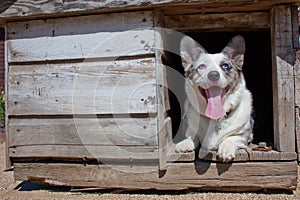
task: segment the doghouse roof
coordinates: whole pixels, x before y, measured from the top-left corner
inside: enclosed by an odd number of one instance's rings
[[[85,13],[114,12],[122,11],[139,10],[154,9],[158,8],[162,9],[166,12],[172,12],[181,14],[186,13],[213,12],[226,12],[239,11],[262,10],[270,10],[273,5],[284,4],[290,3],[288,4],[300,5],[300,0],[130,0],[132,1],[124,0],[113,0],[115,1],[107,0],[100,1],[62,0],[44,1],[26,0],[3,0],[0,4],[0,19],[4,20],[10,20],[34,18],[49,17],[50,15],[55,16],[75,15]]]

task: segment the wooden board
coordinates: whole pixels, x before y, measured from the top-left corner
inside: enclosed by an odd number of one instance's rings
[[[69,145],[65,144],[61,145],[55,145],[39,145],[21,146],[13,147],[9,148],[9,157],[15,162],[26,159],[28,160],[49,159],[57,159],[66,161],[73,160],[92,160],[96,159],[101,162],[114,161],[120,162],[123,161],[129,162],[136,161],[147,161],[145,162],[153,161],[158,161],[158,150],[157,146],[136,146],[132,145],[117,146],[112,145],[108,146],[104,145]]]
[[[9,147],[27,146],[36,145],[92,145],[115,146],[157,146],[158,142],[156,129],[157,127],[157,117],[151,118],[97,118],[95,115],[95,118],[71,118],[67,119],[65,118],[48,118],[10,119],[8,130],[9,132]]]
[[[155,58],[145,58],[120,61],[83,62],[66,64],[62,63],[54,64],[14,65],[9,65],[8,84],[8,115],[51,115],[74,114],[99,114],[142,113],[156,113],[156,101],[155,62]]]
[[[296,123],[295,121],[296,131],[297,146],[298,152],[298,159],[300,162],[300,60],[297,60],[297,61],[294,67],[295,81],[295,113]]]
[[[235,158],[233,162],[250,161],[293,161],[297,159],[297,153],[295,152],[281,152],[275,151],[273,150],[268,152],[258,151],[247,151],[243,149],[239,149],[236,153]],[[175,150],[175,144],[174,144],[172,145],[171,145],[168,152],[167,157],[168,162],[183,162],[194,161],[196,157],[195,152],[187,153],[176,153]],[[215,151],[211,151],[206,154],[203,154],[203,156],[201,156],[201,160],[220,162],[217,156],[217,152]],[[197,158],[198,160],[198,155]]]
[[[276,149],[280,151],[291,152],[295,152],[295,108],[294,81],[294,76],[293,67],[295,63],[295,52],[293,48],[293,35],[292,26],[291,7],[287,5],[273,7],[271,20],[272,46],[272,56],[273,66],[272,64],[273,82],[274,124],[274,144]]]
[[[65,1],[55,0],[51,1],[21,0],[6,0],[0,4],[2,13],[0,14],[0,18],[13,19],[19,18],[38,17],[44,16],[46,15],[57,16],[98,12],[107,12],[142,9],[157,8],[167,8],[177,6],[180,8],[175,10],[182,13],[187,12],[187,8],[194,6],[200,7],[202,12],[212,8],[220,11],[225,9],[226,7],[228,11],[234,11],[249,7],[248,10],[266,10],[271,8],[275,4],[289,3],[298,2],[298,0],[262,0],[258,1],[248,0],[234,0],[230,1],[226,0],[196,0],[192,1],[180,0],[162,0],[158,1],[148,0],[135,0],[129,1],[125,0],[115,1],[111,1],[107,0],[99,1],[88,0],[83,2],[79,0]],[[230,8],[236,8],[231,10]]]
[[[182,31],[205,30],[216,30],[220,29],[225,30],[236,30],[240,29],[247,30],[266,29],[270,27],[269,18],[269,12],[250,12],[248,13],[236,13],[214,14],[204,14],[182,15],[170,15],[165,17],[166,28]]]
[[[113,118],[82,117],[58,118],[44,116],[43,118],[11,118],[8,129],[9,133],[9,155],[14,161],[22,159],[50,158],[66,160],[75,159],[98,159],[101,161],[113,160],[122,161],[147,160],[158,160],[158,137],[156,132],[157,128],[157,121],[156,117],[152,118],[128,117],[123,118],[117,115]]]
[[[154,45],[154,33],[152,29],[153,25],[152,12],[134,12],[132,13],[122,13],[102,15],[83,16],[70,18],[62,18],[43,20],[37,20],[7,23],[7,28],[8,38],[7,43],[8,51],[8,62],[20,62],[43,61],[78,59],[95,58],[118,57],[142,55],[153,53],[152,48]]]
[[[67,186],[82,187],[94,187],[106,189],[113,188],[138,189],[180,190],[183,189],[204,189],[209,190],[213,189],[218,190],[244,191],[266,189],[280,189],[291,190],[296,189],[297,181],[297,162],[273,162],[235,163],[231,164],[202,162],[192,163],[178,163],[170,164],[164,174],[159,178],[158,173],[152,166],[141,166],[135,167],[131,165],[92,165],[43,163],[39,164],[35,163],[15,163],[15,180],[38,180],[44,183]],[[133,171],[129,169],[133,167]]]

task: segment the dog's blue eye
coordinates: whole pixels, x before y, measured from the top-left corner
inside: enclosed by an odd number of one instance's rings
[[[200,69],[202,69],[206,68],[206,65],[205,64],[201,64],[197,67]]]
[[[225,70],[227,70],[232,68],[229,64],[225,63],[224,64],[223,63],[221,67]]]

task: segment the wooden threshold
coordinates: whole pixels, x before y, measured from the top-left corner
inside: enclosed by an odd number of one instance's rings
[[[279,152],[274,150],[268,151],[258,151],[241,149],[236,152],[236,156],[235,157],[234,162],[245,161],[293,161],[297,159],[297,153],[295,152]],[[167,157],[167,161],[170,162],[183,162],[194,161],[197,156],[198,158],[198,156],[195,152],[185,153],[179,153],[175,152],[175,144],[171,144],[169,149]],[[218,161],[217,152],[215,151],[209,151],[206,155],[202,155],[201,158],[202,160],[213,161]]]
[[[124,189],[133,190],[146,189],[169,190],[199,189],[204,190],[248,191],[267,189],[279,189],[292,190],[296,189],[297,181],[297,161],[281,162],[259,162],[215,163],[199,161],[195,162],[181,163],[173,163],[169,164],[166,170],[159,173],[158,166],[152,165],[139,166],[123,165],[94,165],[55,163],[15,163],[15,180],[27,180],[36,181],[40,183],[59,186],[84,187],[104,189]]]

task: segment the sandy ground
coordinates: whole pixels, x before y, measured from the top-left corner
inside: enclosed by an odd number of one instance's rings
[[[172,200],[177,199],[190,200],[207,199],[234,200],[232,199],[243,200],[247,199],[256,200],[266,199],[275,200],[279,200],[300,199],[300,191],[298,190],[293,193],[276,192],[254,193],[224,193],[210,192],[188,191],[173,192],[171,191],[166,192],[158,191],[129,192],[119,191],[104,191],[74,192],[70,191],[70,188],[54,187],[48,187],[36,184],[25,182],[15,182],[13,179],[13,171],[4,171],[5,167],[5,144],[0,141],[0,199],[10,200],[33,199],[70,199],[74,200],[91,199],[115,200],[122,199],[133,199],[138,200],[157,199]]]

